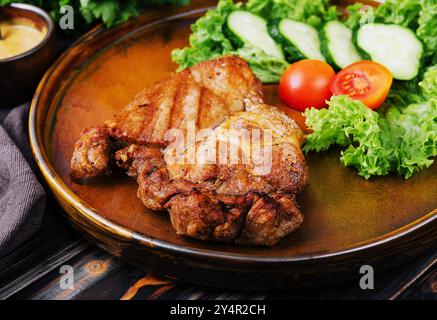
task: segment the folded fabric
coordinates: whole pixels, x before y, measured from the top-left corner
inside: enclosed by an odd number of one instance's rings
[[[39,182],[32,169],[36,170],[36,165],[33,160],[28,139],[27,126],[28,105],[24,105],[14,109],[6,116],[0,129],[0,257],[10,253],[25,242],[39,231],[43,218],[46,199],[46,194],[44,189]]]

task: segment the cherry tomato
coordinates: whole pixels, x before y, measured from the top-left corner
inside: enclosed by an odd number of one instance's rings
[[[331,88],[334,95],[348,95],[353,99],[362,101],[367,106],[372,109],[378,108],[385,100],[389,92],[393,79],[391,72],[385,67],[378,63],[370,61],[359,61],[347,67],[338,73],[333,82]]]
[[[326,100],[329,100],[332,95],[330,88],[330,86],[335,75],[335,72],[329,64],[318,60],[302,60],[289,66],[281,78],[279,86],[279,95],[282,101],[289,107],[303,112],[307,108],[314,107],[318,109],[326,107]]]

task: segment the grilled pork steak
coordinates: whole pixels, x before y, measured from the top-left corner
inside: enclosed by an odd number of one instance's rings
[[[300,226],[303,218],[295,199],[295,194],[302,190],[308,182],[307,166],[300,148],[304,135],[294,121],[276,108],[263,103],[261,84],[244,61],[236,57],[226,57],[200,63],[190,68],[175,74],[143,90],[122,111],[114,120],[84,131],[76,143],[71,161],[71,175],[77,181],[87,178],[110,174],[114,167],[123,168],[138,184],[138,196],[147,208],[158,211],[168,210],[172,224],[177,233],[198,239],[250,245],[273,245]],[[195,139],[188,143],[192,131],[196,132]]]

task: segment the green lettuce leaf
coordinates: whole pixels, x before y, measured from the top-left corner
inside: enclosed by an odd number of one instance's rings
[[[225,35],[223,31],[223,27],[229,14],[241,7],[241,3],[234,4],[233,0],[220,0],[216,9],[208,11],[205,15],[200,18],[191,26],[192,32],[189,39],[190,46],[182,49],[175,49],[172,53],[172,60],[180,65],[178,70],[184,69],[202,61],[207,60],[221,56],[229,52],[235,50],[231,42]]]
[[[415,79],[408,81],[395,81],[390,90],[388,97],[385,102],[383,110],[393,106],[400,107],[405,107],[411,104],[420,103],[433,98],[437,98],[437,66],[432,66],[425,70],[422,81]]]
[[[425,56],[431,56],[437,53],[437,1],[433,0],[422,0],[423,8],[420,14],[418,21],[418,28],[416,32],[420,40],[424,43],[425,49]]]
[[[393,170],[406,178],[410,177],[416,172],[428,167],[434,162],[434,158],[437,154],[437,98],[420,103],[410,105],[404,109],[394,108],[389,109],[386,115],[390,130],[395,138],[395,142],[394,155],[396,160],[393,164]]]
[[[353,29],[357,28],[360,24],[360,22],[364,14],[370,7],[368,7],[361,3],[354,3],[356,4],[349,5],[346,9],[346,15],[343,19],[343,23],[348,27],[351,29]]]
[[[255,14],[259,15],[268,20],[273,20],[287,18],[299,21],[305,22],[315,27],[321,27],[325,22],[337,19],[339,13],[336,7],[329,4],[330,0],[249,0],[246,7],[248,11],[250,11]]]
[[[409,81],[394,81],[390,90],[387,98],[381,110],[388,109],[387,107],[395,106],[400,107],[405,107],[411,104],[421,102],[423,101],[423,95],[419,88],[419,81],[417,78]]]
[[[390,24],[395,24],[410,28],[412,29],[416,29],[418,25],[417,21],[419,17],[421,10],[423,9],[422,0],[387,0],[375,10],[375,22],[380,22]]]
[[[424,76],[423,80],[419,83],[419,85],[425,98],[432,99],[437,99],[437,65],[436,65],[429,67],[425,73]]]
[[[376,8],[371,7],[360,3],[356,3],[348,6],[346,10],[348,14],[345,22],[348,27],[355,28],[362,24],[375,22],[379,23],[396,24],[414,29],[418,28],[418,21],[422,7],[421,0],[386,0],[385,2]]]

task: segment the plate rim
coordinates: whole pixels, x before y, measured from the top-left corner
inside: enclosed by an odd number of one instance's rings
[[[30,144],[33,156],[45,180],[52,192],[59,195],[61,199],[72,206],[83,218],[106,231],[111,237],[115,235],[128,242],[133,240],[149,248],[160,249],[173,253],[193,255],[200,258],[247,263],[260,263],[273,264],[311,262],[319,262],[329,259],[342,257],[346,259],[349,255],[366,252],[380,246],[391,243],[396,240],[400,240],[413,234],[424,227],[437,222],[437,209],[434,209],[415,220],[386,234],[353,244],[343,249],[327,253],[316,253],[300,254],[291,257],[281,256],[277,257],[255,256],[251,254],[235,253],[188,247],[137,232],[108,219],[74,193],[62,180],[56,172],[47,155],[46,148],[40,144],[38,137],[37,111],[45,86],[51,77],[56,74],[58,68],[62,68],[62,62],[68,55],[78,56],[74,52],[77,47],[100,36],[104,35],[107,31],[102,25],[98,25],[76,40],[55,62],[46,72],[39,85],[31,102],[28,125]],[[160,21],[171,20],[191,15],[196,11],[206,10],[207,6],[200,9],[187,10],[168,16]],[[150,23],[159,23],[156,19]],[[41,132],[42,137],[45,134]]]

